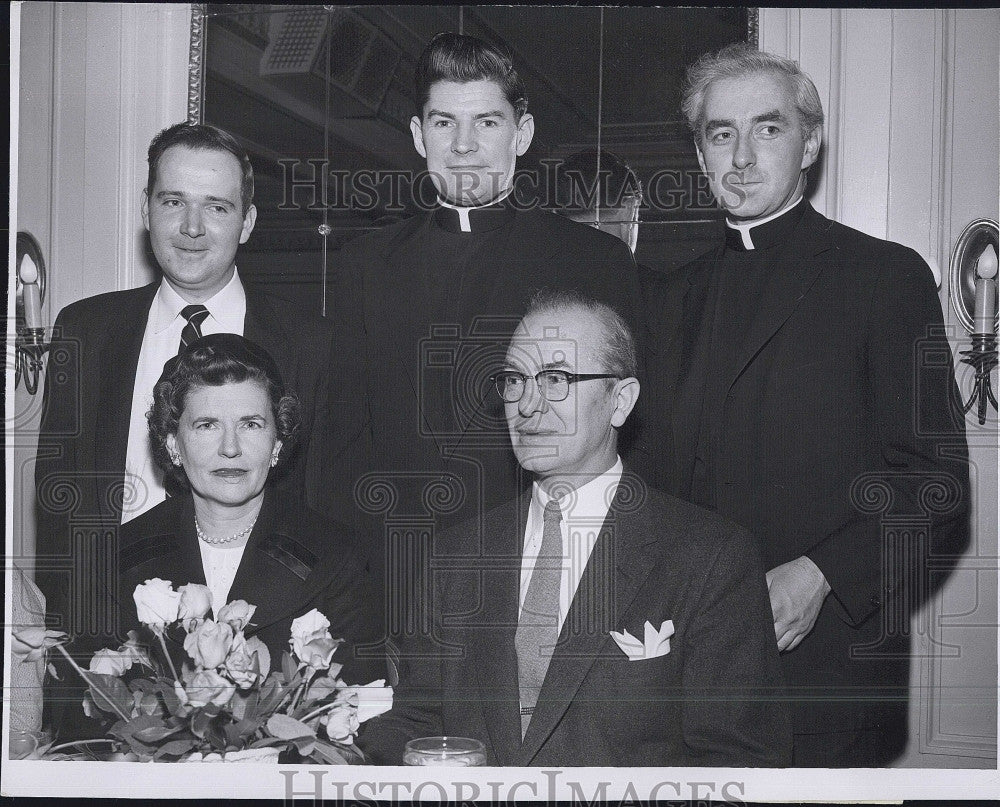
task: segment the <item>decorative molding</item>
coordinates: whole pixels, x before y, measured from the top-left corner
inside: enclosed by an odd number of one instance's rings
[[[759,31],[759,10],[756,6],[747,9],[747,42],[758,49],[760,48]]]
[[[207,5],[203,3],[191,3],[191,9],[190,44],[188,74],[188,91],[187,120],[191,123],[201,123],[203,119],[205,52],[205,26],[207,10]]]

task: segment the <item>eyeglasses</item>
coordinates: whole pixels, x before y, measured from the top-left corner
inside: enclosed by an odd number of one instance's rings
[[[549,402],[560,402],[568,397],[571,384],[581,381],[597,379],[621,378],[614,374],[579,374],[558,370],[543,370],[533,376],[541,395]],[[513,403],[520,401],[524,394],[529,376],[516,371],[504,371],[492,377],[498,393],[504,402]]]

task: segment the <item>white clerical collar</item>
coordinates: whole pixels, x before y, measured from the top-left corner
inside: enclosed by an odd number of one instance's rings
[[[758,220],[748,223],[735,222],[727,217],[726,222],[727,226],[740,234],[744,248],[748,250],[754,250],[755,246],[751,236],[751,230],[756,227],[778,219],[797,205],[803,200],[805,194],[801,194],[793,201],[777,212]]]
[[[509,186],[497,197],[486,204],[473,206],[460,206],[452,204],[439,196],[438,203],[443,207],[450,209],[455,210],[459,217],[460,227],[462,232],[472,232],[470,220],[470,211],[477,210],[481,210],[499,204],[512,192]]]
[[[246,298],[245,291],[235,266],[233,275],[229,282],[211,298],[203,303],[208,310],[211,317],[216,320],[224,332],[241,332],[246,310]],[[154,332],[159,333],[166,329],[179,316],[181,311],[188,304],[166,280],[162,280],[156,293],[151,313]]]
[[[623,473],[623,464],[620,457],[616,457],[616,462],[611,468],[578,488],[568,492],[556,499],[565,519],[591,519],[603,524]],[[546,493],[536,481],[533,485],[532,495],[540,518],[549,501],[553,498]]]

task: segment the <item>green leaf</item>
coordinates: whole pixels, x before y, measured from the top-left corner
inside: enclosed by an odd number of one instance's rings
[[[335,746],[320,740],[316,740],[312,754],[318,762],[322,763],[342,765],[346,765],[350,764]]]
[[[233,714],[238,720],[247,719],[252,719],[257,717],[257,711],[260,701],[260,692],[256,689],[254,689],[245,694],[238,694],[238,698],[242,710],[242,714],[238,714],[236,708],[233,709]]]
[[[263,725],[263,721],[259,719],[252,720],[248,719],[244,719],[234,724],[233,724],[237,729],[241,737],[245,739],[251,736]]]
[[[161,726],[159,727],[151,727],[134,733],[134,737],[144,743],[157,743],[169,736],[175,734],[182,729],[174,727]]]
[[[200,739],[205,739],[209,729],[213,715],[203,708],[195,711],[191,720],[190,727],[193,734]]]
[[[173,715],[178,714],[182,708],[181,702],[177,695],[172,682],[163,682],[162,680],[157,682],[156,692],[160,695],[168,712]]]
[[[255,741],[246,747],[250,748],[281,747],[287,747],[288,741],[279,739],[279,738],[266,737]]]
[[[302,737],[315,738],[315,733],[308,725],[283,714],[273,714],[268,720],[266,725],[269,733],[273,736],[287,740],[295,740]]]
[[[289,684],[295,676],[297,670],[297,666],[293,660],[291,655],[288,651],[282,654],[282,669],[285,683]]]
[[[198,743],[196,739],[191,737],[181,739],[173,740],[160,746],[154,754],[154,758],[157,759],[167,756],[174,756],[179,757],[196,747]]]
[[[336,679],[328,677],[323,677],[315,681],[309,686],[308,693],[309,698],[316,702],[328,696],[337,692]]]
[[[284,697],[287,691],[279,682],[277,679],[271,679],[265,688],[270,687],[266,694],[262,691],[260,702],[255,712],[255,716],[264,716],[272,713]]]
[[[128,721],[119,721],[110,729],[110,733],[123,738],[129,736],[133,735],[147,728],[163,726],[165,722],[157,716],[141,714],[132,718]]]
[[[133,698],[132,694],[120,679],[114,676],[91,672],[87,674],[95,683],[87,688],[90,693],[95,705],[103,711],[117,714],[119,710],[126,715],[130,714],[133,703]]]
[[[229,709],[234,720],[238,721],[245,718],[247,709],[247,697],[237,692],[229,703]]]
[[[223,732],[227,745],[237,751],[241,747],[243,738],[239,729],[239,724],[235,723],[224,726]]]

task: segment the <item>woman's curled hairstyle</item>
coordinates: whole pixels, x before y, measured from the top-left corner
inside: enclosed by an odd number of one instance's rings
[[[168,435],[177,433],[188,393],[195,387],[216,386],[253,381],[259,382],[267,392],[278,437],[282,444],[275,471],[283,467],[293,450],[301,427],[299,401],[293,394],[287,394],[279,371],[272,357],[260,346],[236,334],[218,333],[199,338],[165,364],[163,372],[153,390],[153,404],[147,415],[153,458],[166,475],[185,487],[189,487],[184,468],[172,464],[166,444]]]

